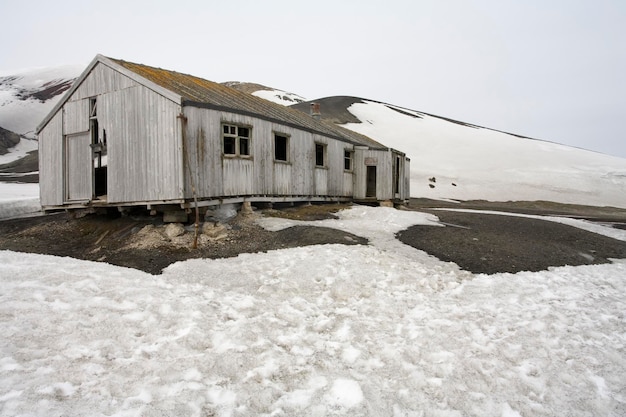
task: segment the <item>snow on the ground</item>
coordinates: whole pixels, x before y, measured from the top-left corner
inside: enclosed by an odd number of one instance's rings
[[[0,219],[3,219],[36,213],[41,211],[41,207],[39,197],[39,183],[9,183],[0,181]],[[0,165],[9,163],[25,157],[29,152],[38,149],[38,141],[36,140],[21,138],[20,142],[14,147],[10,148],[8,153],[0,156]],[[33,173],[18,174],[10,173],[12,177],[23,175],[28,175]],[[5,175],[0,174],[0,180]]]
[[[345,127],[376,139],[386,145],[406,153],[411,158],[411,196],[465,200],[480,199],[495,201],[529,201],[542,200],[589,205],[626,207],[626,159],[620,158],[549,142],[522,138],[489,129],[465,125],[425,114],[384,104],[364,100],[347,108],[363,123],[348,123]]]
[[[0,219],[3,219],[40,212],[41,208],[39,196],[39,183],[10,183],[0,182]]]
[[[385,208],[356,207],[341,213],[341,219],[321,222],[372,239],[369,246],[322,245],[243,255],[231,259],[186,261],[172,265],[159,277],[112,265],[39,255],[0,251],[0,416],[66,415],[117,416],[336,416],[622,416],[626,414],[626,318],[626,263],[556,268],[543,272],[475,276],[394,240],[393,233],[412,224],[435,224],[434,216]],[[262,224],[277,229],[293,223],[267,218]]]

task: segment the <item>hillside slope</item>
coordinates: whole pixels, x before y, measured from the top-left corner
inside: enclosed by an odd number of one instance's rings
[[[20,140],[20,136],[13,132],[0,127],[0,155],[3,155],[7,153],[9,149],[14,147],[18,144]]]
[[[62,95],[71,85],[75,79],[83,70],[84,66],[69,65],[65,66],[26,70],[11,74],[0,74],[0,127],[30,138],[34,138],[34,129],[51,110]]]
[[[393,148],[406,152],[411,159],[411,195],[417,197],[466,200],[481,199],[495,201],[545,200],[566,203],[626,207],[626,159],[545,141],[528,138],[370,100],[353,97],[329,97],[315,101],[321,105],[322,118],[331,120],[347,128],[371,137]],[[307,112],[311,103],[301,103],[291,107]]]

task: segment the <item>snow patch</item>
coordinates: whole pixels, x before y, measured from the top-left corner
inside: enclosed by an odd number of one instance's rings
[[[303,102],[307,100],[302,97],[295,94],[286,92],[281,90],[266,90],[264,89],[253,92],[252,95],[259,97],[272,102],[286,106],[289,106],[294,104]]]
[[[33,139],[21,138],[19,142],[15,147],[9,148],[7,153],[0,156],[0,165],[7,164],[18,160],[28,155],[29,153],[38,149],[38,141]]]
[[[6,183],[0,182],[0,219],[3,219],[33,214],[41,212],[41,207],[39,197],[39,184],[25,183]]]
[[[360,404],[364,398],[363,393],[359,384],[357,381],[346,379],[336,379],[327,395],[327,402],[332,405],[348,408],[352,408]]]
[[[398,229],[413,224],[436,224],[436,217],[409,211],[357,206],[339,213],[339,219],[319,222],[371,238],[369,246],[320,245],[243,255],[229,259],[195,259],[170,265],[159,277],[109,264],[0,250],[0,388],[0,415],[94,415],[159,415],[163,414],[232,416],[281,415],[422,415],[499,417],[560,414],[574,417],[623,414],[626,366],[623,358],[626,260],[604,265],[556,268],[533,273],[473,275],[398,242],[393,236]]]

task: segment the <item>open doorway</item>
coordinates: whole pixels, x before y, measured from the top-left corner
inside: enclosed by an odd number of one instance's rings
[[[399,197],[400,190],[401,166],[401,160],[400,156],[396,155],[394,159],[393,174],[393,193],[395,198]]]
[[[376,166],[367,166],[366,177],[366,198],[376,198],[377,178],[377,171]]]
[[[100,127],[98,121],[97,102],[96,98],[91,98],[89,105],[89,115],[92,155],[93,183],[93,197],[97,199],[107,195],[107,153],[106,130],[100,131]]]

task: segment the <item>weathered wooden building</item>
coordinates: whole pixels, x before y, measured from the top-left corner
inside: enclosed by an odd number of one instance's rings
[[[402,201],[409,198],[409,161],[403,152],[388,148],[369,138],[302,112],[193,76],[110,58],[98,55],[38,127],[41,203],[44,210],[87,207],[120,207],[142,205],[154,210],[164,210],[168,207],[192,208],[231,202],[347,201]]]

